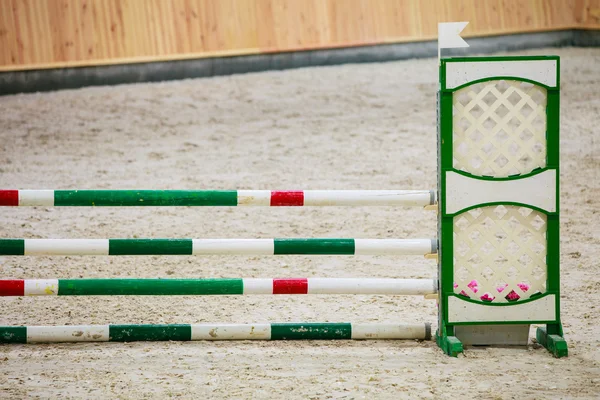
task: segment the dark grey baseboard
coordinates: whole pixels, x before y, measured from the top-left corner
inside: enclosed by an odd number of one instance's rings
[[[101,85],[112,85],[141,82],[151,82],[228,75],[233,74],[318,66],[338,65],[352,63],[384,62],[437,56],[437,41],[432,41],[377,45],[347,48],[226,57],[102,66],[67,68],[6,72],[0,73],[0,95],[76,88]],[[584,47],[600,47],[600,31],[578,30],[567,30],[550,32],[520,34],[468,39],[470,48],[444,51],[444,55],[488,54],[498,52],[540,48],[573,46]]]

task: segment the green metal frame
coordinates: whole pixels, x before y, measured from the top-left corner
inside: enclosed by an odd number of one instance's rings
[[[560,321],[559,224],[559,113],[560,60],[558,56],[526,56],[524,57],[499,57],[447,58],[441,60],[439,73],[438,112],[438,185],[439,213],[438,226],[440,243],[438,247],[439,305],[439,323],[436,338],[438,344],[448,355],[456,356],[463,351],[463,345],[455,335],[454,327],[458,325],[488,325],[546,323],[546,327],[537,329],[537,340],[557,357],[567,356],[568,352]],[[542,212],[547,216],[547,256],[546,260],[547,270],[546,292],[534,299],[498,304],[492,304],[459,296],[454,293],[453,232],[453,221],[454,217],[471,209],[499,204],[523,206]],[[546,88],[547,92],[546,126],[547,166],[527,174],[501,178],[475,176],[453,168],[453,96],[455,91],[473,84],[500,79],[525,81]],[[547,170],[556,170],[556,212],[549,212],[530,205],[511,202],[499,202],[478,204],[453,214],[446,213],[446,173],[450,171],[475,179],[495,181],[502,181],[522,179],[538,174]],[[515,76],[498,76],[475,80],[451,89],[446,88],[446,67],[448,63],[464,62],[525,61],[530,60],[555,60],[557,67],[557,87],[549,87],[537,82]],[[493,307],[508,307],[536,300],[551,294],[555,294],[556,319],[551,321],[505,321],[474,323],[449,323],[448,318],[448,304],[450,296],[458,297],[462,300]]]

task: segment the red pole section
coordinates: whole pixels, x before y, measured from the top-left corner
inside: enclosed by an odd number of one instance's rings
[[[273,294],[308,294],[308,278],[298,278],[296,279],[273,279]]]
[[[0,206],[18,206],[19,204],[19,195],[18,190],[0,190]]]
[[[0,296],[24,296],[24,280],[0,280]]]
[[[270,206],[304,206],[304,191],[271,191],[271,199]]]

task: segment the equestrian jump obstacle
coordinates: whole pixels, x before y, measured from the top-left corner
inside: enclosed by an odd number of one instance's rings
[[[509,57],[441,58],[438,98],[438,189],[434,191],[281,191],[249,190],[215,191],[83,190],[0,190],[0,205],[9,206],[421,206],[438,210],[438,239],[45,239],[0,239],[0,255],[39,255],[254,254],[421,255],[438,260],[438,279],[327,279],[323,278],[259,279],[0,279],[0,296],[59,295],[185,295],[314,294],[375,294],[436,296],[439,306],[436,343],[452,357],[463,351],[463,345],[526,345],[530,324],[546,324],[537,329],[537,341],[558,357],[568,355],[560,321],[558,164],[559,160],[559,58],[554,56]],[[430,339],[430,324],[275,323],[267,324],[90,325],[74,326],[0,326],[0,343],[155,340],[312,339]]]

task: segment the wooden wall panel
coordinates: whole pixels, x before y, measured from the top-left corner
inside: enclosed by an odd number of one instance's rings
[[[434,39],[437,34],[437,22],[469,20],[464,37],[576,28],[600,29],[600,0],[0,0],[0,70],[11,70],[152,61],[325,48]]]
[[[600,0],[576,0],[576,4],[575,11],[576,9],[575,18],[576,22],[583,28],[598,29],[598,26],[600,26]]]

